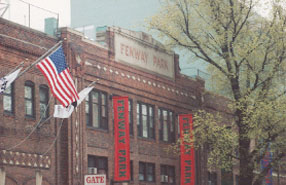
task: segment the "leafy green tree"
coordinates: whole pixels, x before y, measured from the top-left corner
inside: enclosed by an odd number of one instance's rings
[[[239,185],[260,185],[269,169],[277,165],[286,154],[286,136],[285,132],[286,126],[286,103],[284,82],[286,69],[286,17],[286,13],[282,6],[284,1],[274,0],[268,5],[271,10],[271,15],[265,19],[255,12],[264,1],[260,0],[162,0],[162,7],[160,12],[150,18],[148,24],[151,30],[155,30],[164,40],[167,46],[187,51],[196,57],[198,62],[206,62],[214,78],[217,92],[223,92],[230,100],[230,106],[233,113],[233,120],[221,120],[226,126],[221,125],[215,115],[204,112],[198,112],[195,116],[195,137],[194,142],[196,147],[208,148],[209,152],[209,163],[225,169],[237,161],[239,165]],[[273,154],[273,160],[264,170],[260,170],[260,162],[264,157],[270,143]]]

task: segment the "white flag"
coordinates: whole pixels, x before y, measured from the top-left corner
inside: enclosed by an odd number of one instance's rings
[[[85,98],[94,87],[92,86],[90,87],[88,87],[84,89],[78,94],[79,96],[79,100],[77,101],[77,105],[81,105],[80,104]]]
[[[72,113],[74,110],[74,106],[70,105],[66,108],[61,105],[55,105],[54,114],[53,116],[57,118],[69,118]],[[85,98],[93,88],[94,87],[88,87],[84,89],[78,94],[79,96],[79,100],[77,102],[77,106],[81,105],[80,104]]]
[[[7,75],[4,77],[0,78],[0,94],[2,94],[13,82],[17,77],[22,68],[22,67],[18,69],[12,73]]]
[[[74,109],[74,106],[70,105],[67,108],[62,106],[63,105],[55,105],[54,110],[54,115],[52,116],[59,118],[68,118],[72,113]]]

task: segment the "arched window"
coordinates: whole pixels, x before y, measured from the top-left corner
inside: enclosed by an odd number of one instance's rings
[[[171,111],[167,109],[163,108],[159,108],[158,111],[159,129],[160,139],[161,141],[170,142],[175,142],[175,126],[174,115],[173,111]]]
[[[45,119],[48,118],[49,114],[48,101],[49,103],[49,90],[48,86],[44,85],[40,85],[39,89],[40,101],[40,117],[41,119]]]
[[[155,134],[154,115],[154,106],[152,105],[146,104],[142,102],[137,102],[137,121],[138,133],[138,137],[144,138],[148,138],[155,139]]]
[[[14,83],[13,83],[7,88],[6,89],[3,94],[3,108],[5,113],[14,114]]]
[[[128,105],[129,119],[129,129],[130,135],[134,135],[133,130],[133,101],[130,99],[128,99],[128,103],[129,107]]]
[[[30,81],[26,81],[25,84],[25,96],[24,94],[25,102],[25,113],[26,117],[35,117],[34,110],[34,83]]]
[[[107,109],[107,93],[100,91],[94,90],[89,93],[85,100],[86,102],[86,108],[85,106],[86,112],[86,120],[87,126],[101,129],[108,130],[108,125],[107,114],[108,116]]]

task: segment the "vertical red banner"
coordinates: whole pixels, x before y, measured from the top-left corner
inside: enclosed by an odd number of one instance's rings
[[[128,97],[113,97],[114,122],[114,145],[115,149],[114,154],[115,159],[114,160],[115,167],[114,170],[115,170],[114,177],[114,181],[119,182],[129,181],[130,179],[130,147],[129,130],[128,101]]]
[[[189,134],[191,133],[193,128],[192,115],[190,114],[185,114],[183,115],[179,115],[180,133],[180,138],[183,142],[182,141],[180,149],[181,151],[181,185],[195,185],[195,154],[193,146],[188,142],[184,141],[184,136],[185,134]],[[190,137],[192,137],[191,134]]]

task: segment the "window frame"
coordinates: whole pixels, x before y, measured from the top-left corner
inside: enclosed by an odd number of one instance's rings
[[[24,88],[29,87],[31,88],[31,98],[32,99],[26,98],[25,89],[24,90],[24,98],[25,102],[24,100],[25,108],[25,117],[30,118],[35,118],[35,84],[31,81],[26,81],[25,84]],[[32,114],[31,115],[27,114],[26,105],[26,101],[30,101],[32,105],[31,106],[32,112],[31,110]]]
[[[216,172],[212,172],[208,171],[208,183],[211,185],[217,185],[217,173]],[[234,177],[236,181],[237,178],[236,176],[237,176],[236,174]]]
[[[179,119],[175,119],[174,123],[175,122],[175,124],[177,124],[177,126],[175,125],[177,129],[177,136],[179,138],[182,136],[180,135],[180,122]],[[180,113],[176,113],[176,115],[185,114],[186,113],[180,112]],[[178,118],[178,116],[177,117]],[[176,117],[175,117],[176,118]]]
[[[134,136],[134,128],[133,113],[133,100],[128,98],[128,105],[129,111],[128,109],[129,119],[129,134],[132,136]]]
[[[44,120],[48,118],[49,116],[49,87],[46,85],[41,84],[39,87],[39,107],[40,115],[40,119]],[[46,117],[42,117],[41,108],[41,104],[45,104],[46,106]],[[46,94],[45,93],[46,98],[47,98],[45,102],[43,101],[41,101],[41,89],[43,89],[44,90]]]
[[[155,170],[156,171],[155,167],[155,163],[151,163],[143,162],[139,161],[139,181],[142,182],[156,182],[156,177],[155,172],[156,174]],[[140,178],[141,170],[140,170],[143,166],[143,180],[140,180]],[[153,179],[153,181],[149,181],[148,179],[148,175],[152,175]],[[154,169],[153,170],[151,174],[148,172],[148,168],[150,167]]]
[[[92,128],[104,130],[109,130],[108,125],[108,95],[106,92],[97,90],[98,89],[95,89],[91,91],[88,96],[88,102],[85,98],[85,106],[88,106],[89,112],[89,113],[86,112],[86,108],[85,110],[85,114],[86,116],[85,118],[87,127]],[[97,104],[99,118],[98,119],[98,127],[94,126],[93,125],[93,119],[95,119],[93,113],[93,104]],[[94,93],[98,93],[98,103],[94,103],[92,100],[92,97]],[[106,117],[103,117],[102,114],[102,107],[106,108],[105,109],[105,113]],[[105,97],[105,101],[103,106],[102,102],[102,98],[103,94]],[[88,119],[87,121],[87,117],[88,115]]]
[[[134,181],[134,173],[133,175],[134,171],[133,167],[134,169],[133,164],[133,160],[130,160],[130,181]]]
[[[161,166],[160,164],[160,183],[166,185],[175,185],[176,183],[176,175],[175,166],[167,165],[162,164]],[[173,179],[173,183],[171,182],[162,182],[161,180],[161,176],[163,175],[168,177],[168,181],[169,181],[169,177],[172,177]],[[166,173],[163,173],[164,172]]]
[[[139,138],[151,139],[154,140],[156,139],[155,128],[154,116],[155,110],[154,112],[155,108],[154,105],[149,104],[138,101],[136,106],[137,120],[137,134]],[[147,114],[147,137],[143,136],[143,121],[142,116],[143,118],[142,107],[144,105],[146,106]],[[150,126],[151,120],[153,124],[153,128],[150,127]],[[150,115],[150,107],[152,110],[152,115]],[[138,105],[139,107],[139,113],[138,110]],[[151,133],[151,129],[152,131],[152,136]]]
[[[88,154],[87,160],[88,158],[87,163],[88,163],[87,166],[88,168],[93,167],[93,168],[97,168],[97,172],[99,175],[99,170],[105,170],[106,174],[105,173],[107,179],[108,177],[108,157],[103,156],[89,155]],[[104,168],[100,167],[99,169],[99,162],[100,160],[104,160],[105,164],[106,164]],[[93,158],[95,166],[94,164],[94,166],[90,166],[89,159],[92,158]]]
[[[3,107],[4,113],[12,115],[16,114],[15,113],[15,96],[14,83],[12,83],[8,88],[7,87],[3,93]],[[4,103],[5,99],[4,101],[5,97],[10,97],[11,99],[11,111],[5,110]],[[8,90],[6,89],[10,88],[10,93],[8,94],[6,90]]]
[[[175,119],[174,115],[175,115],[174,111],[160,107],[161,108],[158,108],[158,122],[159,128],[159,140],[163,142],[172,143],[174,143],[176,138]],[[167,113],[167,140],[168,141],[164,140],[164,111],[168,112]],[[173,131],[171,131],[171,126],[173,127]],[[173,115],[170,115],[171,114]],[[171,119],[173,120],[170,120]]]

